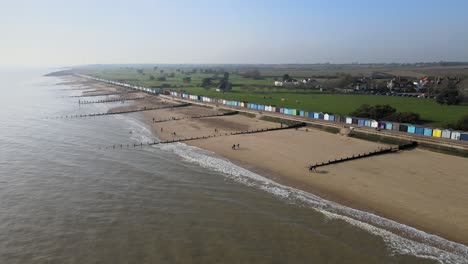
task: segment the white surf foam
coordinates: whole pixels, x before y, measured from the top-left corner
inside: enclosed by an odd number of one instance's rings
[[[291,202],[305,204],[311,208],[323,214],[328,218],[341,220],[367,231],[382,238],[393,254],[412,255],[423,258],[436,260],[442,263],[468,263],[468,247],[416,229],[376,215],[362,211],[349,208],[321,198],[312,194],[277,183],[269,179],[238,166],[227,160],[216,156],[214,153],[181,143],[173,143],[175,144],[159,145],[155,147],[168,151],[174,152],[185,160],[222,173],[227,177],[241,183],[251,186],[259,188],[280,198],[285,199]],[[397,232],[404,235],[405,237],[398,235],[392,232]]]

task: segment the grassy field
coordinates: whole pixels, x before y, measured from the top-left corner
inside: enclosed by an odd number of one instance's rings
[[[185,89],[188,93],[229,100],[253,102],[261,104],[274,105],[310,111],[324,112],[333,113],[341,115],[347,115],[363,104],[389,104],[401,112],[415,112],[420,114],[424,124],[437,127],[437,126],[444,127],[449,123],[453,123],[457,120],[464,114],[468,113],[468,106],[450,106],[437,104],[434,99],[411,98],[369,95],[324,94],[317,92],[312,93],[299,91],[295,93],[292,93],[279,90],[270,91],[266,90],[264,92],[256,91],[243,91],[236,89],[228,93],[220,93],[213,90],[206,90],[202,88],[194,88],[190,89]]]
[[[83,73],[107,79],[118,80],[148,87],[161,87],[165,85],[170,85],[172,90],[185,90],[187,93],[231,100],[251,102],[262,104],[280,106],[310,111],[325,112],[343,115],[347,115],[363,104],[389,104],[401,112],[415,112],[420,114],[423,124],[436,127],[445,127],[449,124],[457,121],[460,117],[468,112],[468,106],[450,106],[437,104],[434,99],[382,96],[374,95],[340,94],[323,93],[317,90],[287,89],[273,87],[274,79],[280,79],[283,73],[288,73],[299,78],[310,76],[315,73],[324,74],[346,70],[344,67],[331,65],[329,70],[315,66],[307,71],[301,66],[279,66],[262,69],[262,75],[267,75],[260,79],[243,78],[239,73],[239,68],[232,69],[229,80],[233,85],[233,91],[225,93],[219,93],[213,88],[207,89],[199,86],[203,78],[214,77],[213,73],[208,74],[202,73],[181,73],[181,71],[190,72],[191,68],[179,68],[175,67],[159,68],[155,70],[151,67],[137,67],[143,70],[143,74],[137,72],[136,68],[116,67],[109,67],[86,69]],[[347,70],[353,73],[376,70],[383,73],[384,69],[377,67],[355,67]],[[403,71],[416,70],[395,67],[391,67],[385,71]],[[165,76],[167,81],[158,81],[157,77]],[[191,82],[184,82],[183,77],[191,77]],[[170,73],[175,73],[175,77],[167,77]],[[150,76],[154,76],[155,80],[150,80]],[[159,71],[163,68],[163,74]],[[418,68],[419,73],[422,70]]]

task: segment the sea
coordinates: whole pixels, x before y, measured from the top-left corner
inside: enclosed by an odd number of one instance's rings
[[[19,69],[1,68],[0,76],[0,264],[19,263],[235,263],[468,263],[468,247],[368,213],[348,208],[308,193],[279,184],[265,177],[244,169],[213,153],[180,143],[150,146],[138,144],[158,140],[141,120],[141,113],[81,118],[69,118],[76,115],[103,112],[122,103],[80,105],[74,95],[81,95],[80,86],[67,84],[60,78],[42,76],[54,69]]]

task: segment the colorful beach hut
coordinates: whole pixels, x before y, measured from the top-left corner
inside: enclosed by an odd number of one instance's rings
[[[408,128],[407,132],[410,133],[415,133],[416,127],[413,125],[409,125]]]
[[[371,127],[371,120],[365,120],[364,125],[367,127]]]
[[[415,134],[424,135],[424,128],[422,127],[415,127]]]
[[[385,122],[385,129],[388,130],[392,130],[393,128],[393,124],[390,122]]]
[[[353,122],[352,123],[353,119],[350,117],[346,117],[345,122],[347,124],[352,124]]]
[[[449,137],[453,140],[460,140],[461,133],[457,131],[452,131],[451,133],[451,137]]]
[[[438,129],[433,129],[432,136],[435,137],[441,137],[442,135],[442,130]]]
[[[442,138],[446,138],[450,139],[451,134],[451,130],[445,129],[446,130],[442,130]]]
[[[314,118],[315,119],[319,119],[319,113],[315,112],[314,113],[313,119]]]
[[[365,120],[363,119],[358,119],[358,126],[365,126]]]
[[[328,121],[329,119],[329,115],[330,114],[326,113],[325,112],[324,117],[323,119]]]
[[[460,136],[460,140],[464,141],[468,141],[468,133],[461,133]]]
[[[424,128],[424,135],[427,136],[432,136],[432,128]]]
[[[408,130],[408,125],[400,124],[399,123],[399,127],[398,130],[402,132],[407,132]]]

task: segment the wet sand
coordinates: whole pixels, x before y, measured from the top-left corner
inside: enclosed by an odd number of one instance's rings
[[[265,121],[241,115],[172,121],[157,123],[152,123],[153,118],[157,120],[221,113],[217,110],[195,106],[167,109],[144,112],[143,121],[150,125],[153,132],[161,140],[201,136],[218,135],[214,138],[185,142],[188,144],[209,150],[246,168],[283,184],[315,194],[323,198],[354,208],[364,210],[450,240],[468,245],[468,159],[418,149],[361,159],[320,168],[317,173],[310,173],[306,167],[311,164],[374,150],[388,145],[380,144],[328,133],[310,128],[231,136],[226,134],[235,131],[245,131],[251,129],[278,127],[279,124]],[[140,107],[152,103],[154,107],[170,103],[154,96],[151,102],[136,101],[133,107]],[[240,149],[234,150],[230,147],[234,144],[240,144]]]

